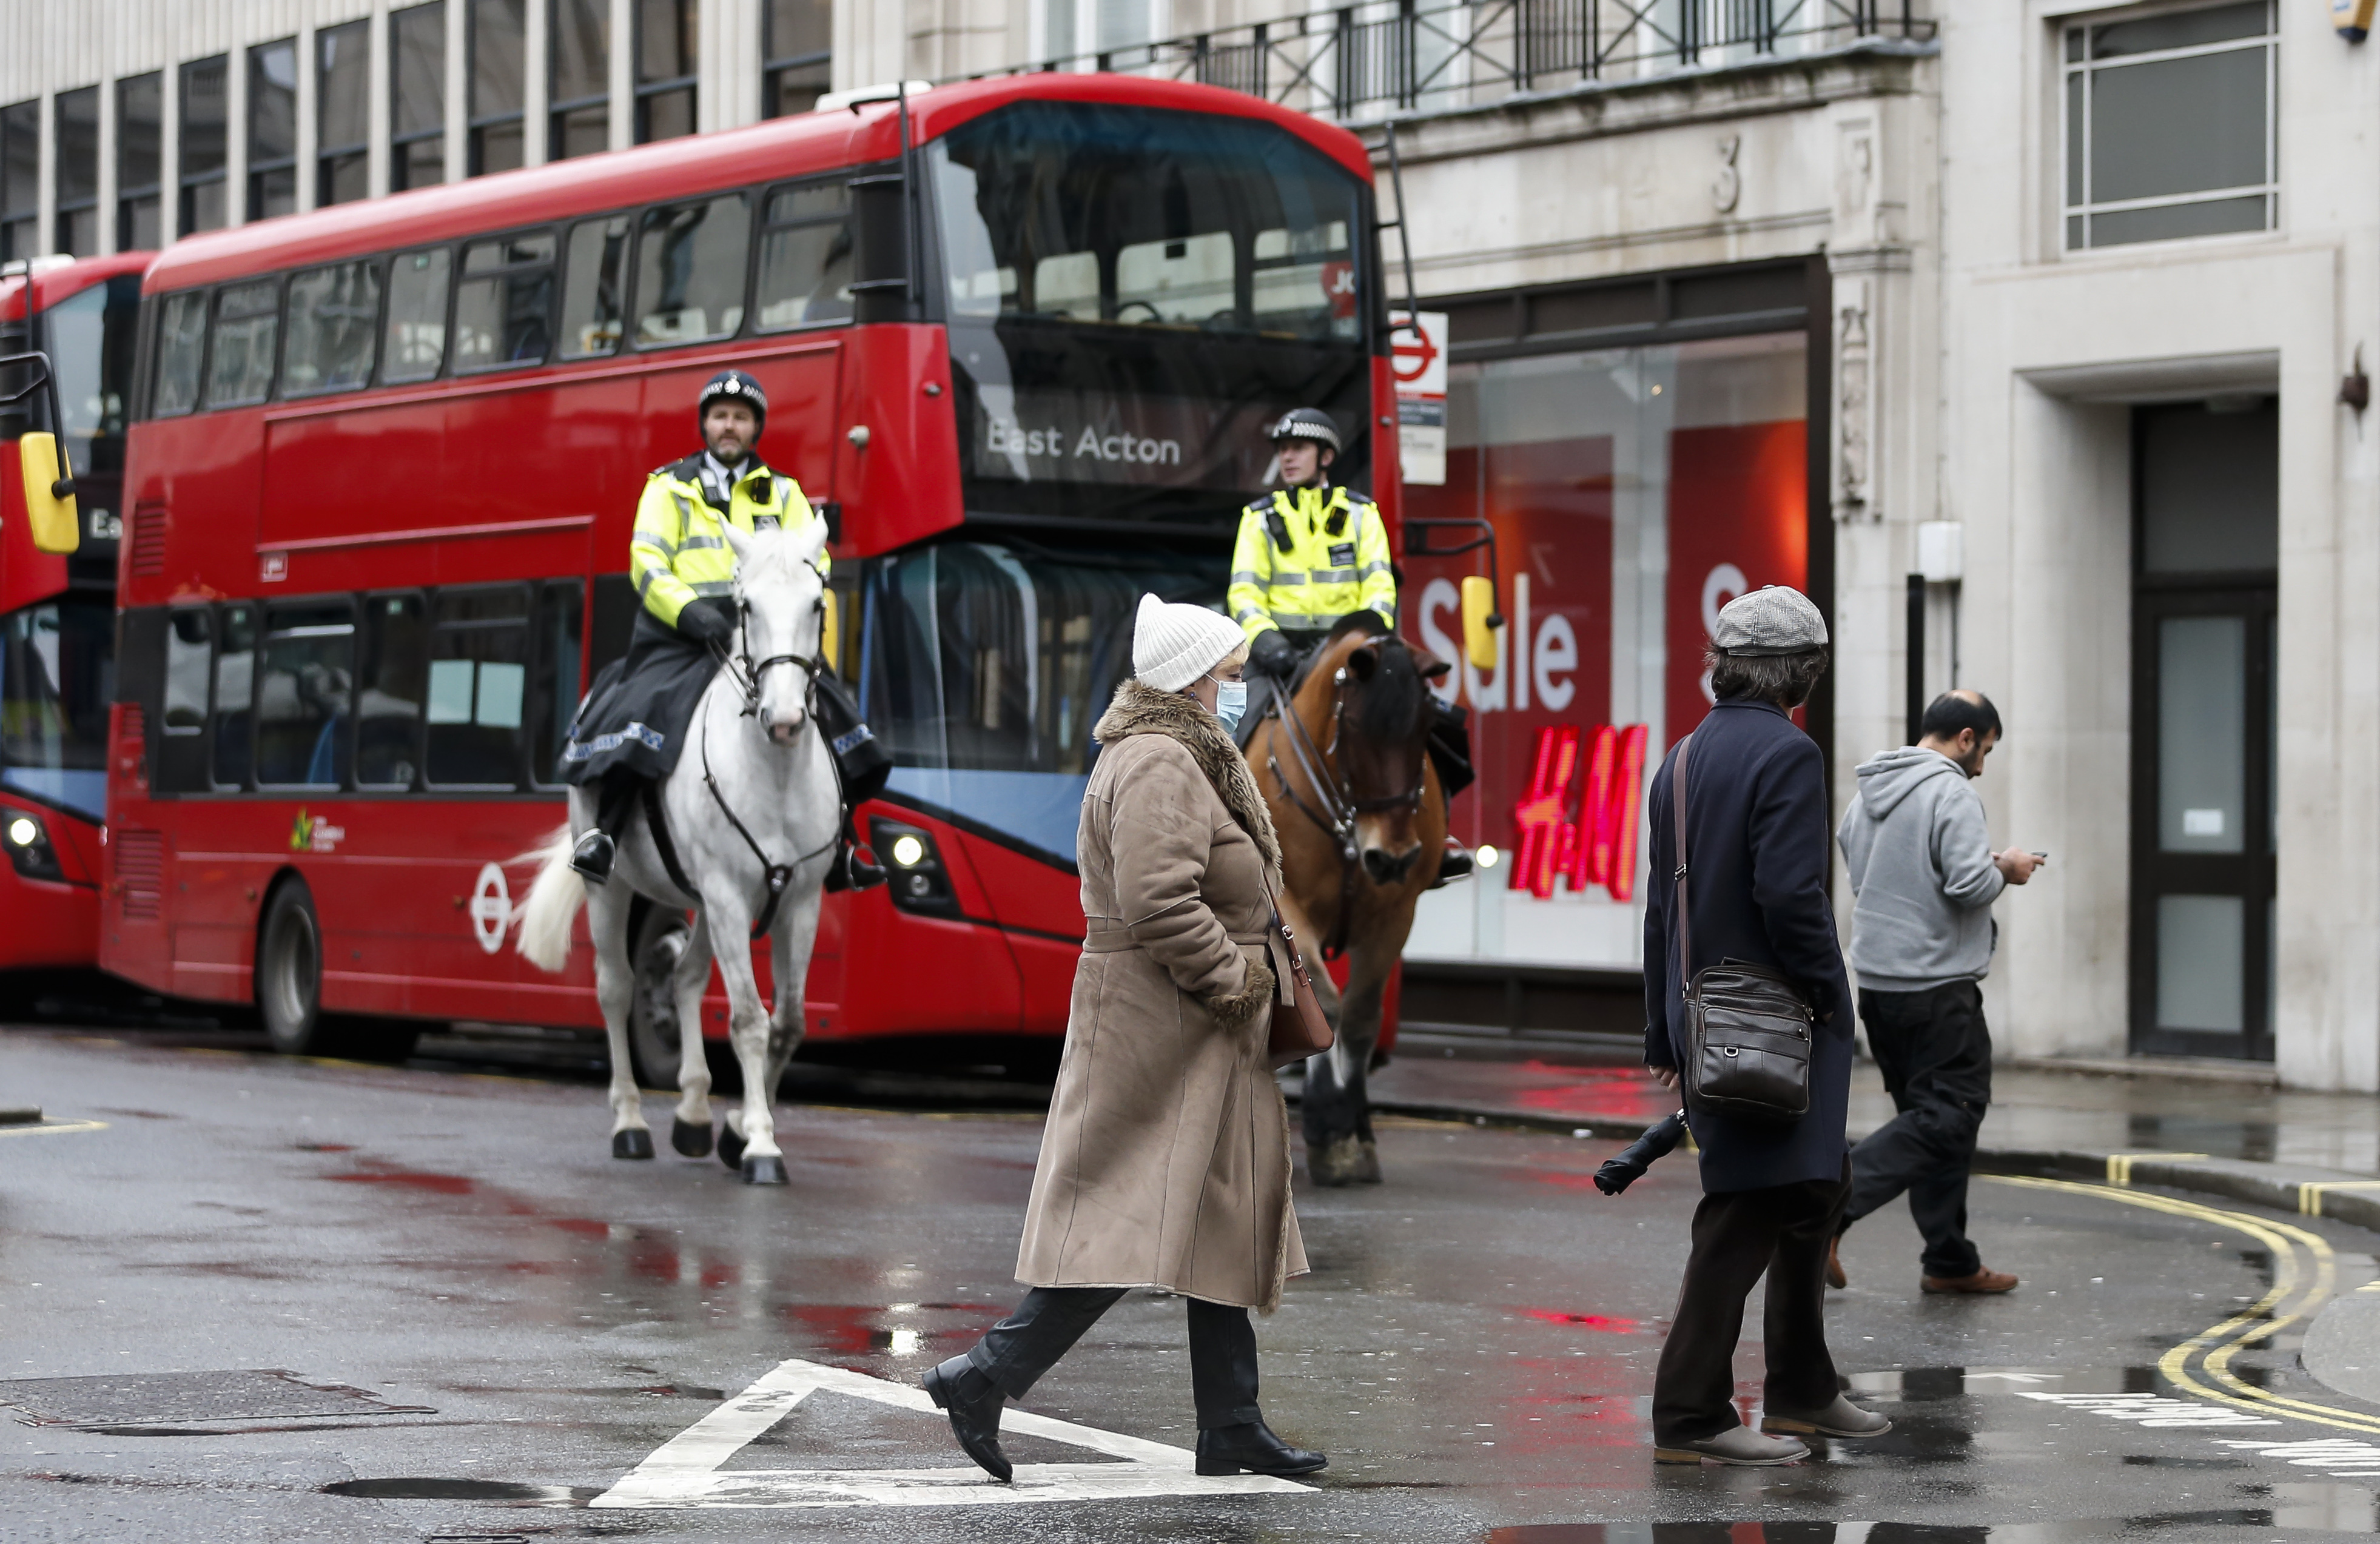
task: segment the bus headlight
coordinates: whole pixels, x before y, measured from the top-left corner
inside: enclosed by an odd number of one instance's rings
[[[36,815],[13,809],[6,814],[5,825],[0,825],[0,845],[5,845],[16,873],[24,878],[62,881],[64,875],[43,823]]]
[[[893,905],[900,910],[919,915],[955,918],[962,915],[932,833],[900,821],[878,818],[870,821],[869,846],[887,860],[892,870],[887,889]]]

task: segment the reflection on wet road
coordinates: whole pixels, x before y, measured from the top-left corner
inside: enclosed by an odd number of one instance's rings
[[[560,1538],[620,1535],[698,1538],[1111,1540],[1494,1539],[1500,1544],[1806,1544],[2270,1537],[2374,1531],[2380,1411],[2321,1386],[2296,1366],[2307,1316],[2374,1276],[2369,1238],[2334,1224],[2064,1183],[1979,1182],[1972,1205],[1987,1259],[2025,1278],[2007,1299],[1921,1296],[1913,1231],[1893,1211],[1850,1234],[1831,1337],[1857,1397],[1893,1416],[1895,1431],[1779,1471],[1654,1467],[1645,1409],[1695,1197],[1689,1160],[1670,1159],[1616,1201],[1587,1183],[1614,1144],[1526,1133],[1384,1122],[1385,1185],[1298,1197],[1313,1271],[1258,1328],[1268,1416],[1333,1460],[1312,1484],[1221,1488],[1183,1472],[1194,1429],[1179,1303],[1135,1293],[1036,1391],[1009,1450],[1046,1489],[981,1505],[931,1493],[978,1489],[914,1380],[1002,1316],[1040,1127],[1037,1115],[794,1108],[782,1122],[791,1187],[753,1191],[713,1161],[612,1161],[601,1099],[580,1085],[315,1063],[42,1032],[0,1032],[0,1086],[101,1127],[7,1145],[0,1165],[0,1396],[32,1424],[0,1424],[0,1539]],[[261,1398],[274,1388],[352,1395],[310,1415]],[[269,1370],[284,1378],[135,1384],[140,1377]],[[1743,1412],[1757,1418],[1758,1350],[1738,1358]]]

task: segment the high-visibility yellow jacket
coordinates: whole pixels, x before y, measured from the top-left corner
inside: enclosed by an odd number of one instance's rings
[[[651,472],[638,504],[630,549],[630,575],[644,606],[659,620],[674,626],[684,607],[696,598],[731,594],[735,561],[721,533],[722,509],[710,500],[701,479],[701,452]],[[753,457],[727,492],[724,517],[747,533],[767,524],[798,530],[817,517],[796,482]],[[829,560],[820,553],[821,570]]]
[[[1229,611],[1251,639],[1286,619],[1292,627],[1320,628],[1356,610],[1372,609],[1392,626],[1396,615],[1396,590],[1385,522],[1376,504],[1340,486],[1278,491],[1245,506],[1232,560],[1227,602]]]

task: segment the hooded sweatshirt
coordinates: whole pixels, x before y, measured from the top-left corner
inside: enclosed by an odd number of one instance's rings
[[[1931,748],[1908,747],[1881,753],[1858,767],[1859,792],[1848,808],[1837,833],[1855,897],[1850,960],[1864,990],[1919,991],[1986,974],[1997,940],[1990,906],[2006,884],[1991,853],[1983,805],[1961,767]]]

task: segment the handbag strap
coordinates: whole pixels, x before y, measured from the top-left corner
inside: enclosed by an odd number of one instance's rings
[[[1679,973],[1682,990],[1690,986],[1692,976],[1686,817],[1687,762],[1692,740],[1691,734],[1679,743],[1672,765],[1672,797],[1676,856],[1674,901]]]

